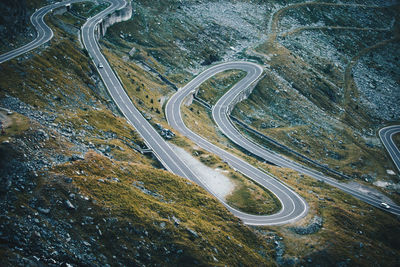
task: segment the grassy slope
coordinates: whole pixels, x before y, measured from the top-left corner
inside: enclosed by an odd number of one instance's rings
[[[250,114],[254,111],[261,110],[265,111],[262,116],[254,117],[250,125],[278,141],[307,156],[322,163],[327,164],[332,168],[337,169],[348,175],[360,178],[365,174],[374,174],[379,177],[385,177],[389,179],[386,174],[386,169],[391,168],[391,165],[385,161],[385,153],[381,148],[359,136],[354,134],[353,130],[348,126],[340,122],[330,122],[329,127],[334,130],[328,130],[321,127],[313,121],[305,122],[300,110],[307,112],[310,106],[302,104],[302,99],[295,93],[286,93],[280,90],[282,86],[268,76],[261,81],[247,100],[238,104],[234,110],[233,114],[245,120],[248,116],[244,114]],[[288,118],[282,117],[278,114],[275,114],[276,109],[288,110],[295,114]],[[279,123],[280,127],[275,128],[268,126],[265,130],[261,126],[262,122],[269,124],[271,120]],[[276,101],[275,95],[280,95],[279,101]]]
[[[399,241],[400,233],[398,220],[395,216],[372,207],[332,187],[286,169],[282,169],[264,164],[258,164],[263,168],[282,179],[304,197],[310,206],[310,212],[305,220],[296,225],[305,225],[309,219],[316,215],[323,218],[323,228],[313,235],[300,235],[293,232],[290,227],[272,227],[283,236],[285,245],[287,249],[287,256],[293,256],[300,257],[304,264],[311,266],[318,264],[325,266],[332,266],[349,259],[347,264],[361,266],[373,265],[390,266],[399,265],[398,258],[400,251],[400,245]],[[311,263],[307,262],[308,258],[312,259]]]
[[[295,225],[304,225],[315,215],[321,216],[324,221],[324,227],[315,234],[303,236],[293,233],[288,226],[264,228],[267,232],[274,231],[283,237],[283,241],[287,249],[286,257],[297,257],[303,265],[311,265],[315,262],[324,265],[333,265],[343,262],[354,265],[365,265],[369,264],[393,266],[397,264],[395,255],[399,255],[399,245],[397,241],[399,237],[398,222],[395,217],[363,203],[338,190],[286,169],[269,166],[249,157],[245,156],[247,160],[269,171],[286,182],[306,199],[310,205],[310,213],[305,220],[300,221]],[[119,24],[109,32],[109,40],[129,51],[130,47],[136,47],[138,55],[155,64],[157,69],[162,72],[173,64],[179,65],[176,69],[177,77],[188,77],[179,69],[197,58],[186,54],[182,55],[174,61],[171,56],[175,51],[169,41],[165,41],[165,35],[169,36],[170,31],[159,27],[158,35],[151,35],[155,31],[145,31],[145,14],[135,18],[130,22]],[[307,64],[284,48],[280,47],[275,50],[269,51],[277,54],[272,60],[271,64],[279,74],[298,83],[297,90],[302,90],[305,96],[312,94],[311,101],[316,105],[330,112],[337,112],[335,105],[329,97],[335,97],[331,92],[333,88],[313,72],[308,72]],[[209,116],[204,108],[194,103],[189,107],[184,107],[185,121],[191,129],[199,132],[219,145],[228,146],[228,150],[233,151],[230,143],[220,135],[211,122]],[[286,102],[293,100],[287,93],[282,92],[283,86],[274,84],[274,80],[267,76],[260,84],[270,88],[274,94],[276,85],[280,89],[279,97],[283,96]],[[350,151],[356,150],[361,141],[346,130],[342,130],[351,143],[357,143]],[[129,32],[134,37],[132,43],[117,37],[121,31],[125,33]],[[194,147],[190,142],[179,136],[173,141],[189,148]],[[260,102],[271,101],[268,93],[250,104],[261,106]],[[204,161],[213,164],[219,160],[207,154]],[[194,54],[199,52],[202,46],[192,48]],[[325,133],[327,138],[332,138],[332,133]],[[155,56],[151,51],[157,51],[159,56]],[[144,14],[147,9],[143,8],[140,12]],[[300,127],[296,127],[300,132],[305,130]],[[354,153],[350,153],[349,158],[355,157]],[[309,264],[307,258],[315,260]],[[301,102],[301,98],[295,96],[296,100]],[[314,144],[318,151],[320,144]],[[184,78],[176,80],[184,83]],[[335,78],[339,75],[334,69]],[[298,109],[302,105],[296,103]],[[243,108],[243,112],[247,112],[247,108]],[[361,145],[361,149],[365,149],[365,145]],[[184,57],[183,64],[180,57]],[[286,130],[292,131],[294,129],[288,128]],[[366,149],[367,156],[370,150]],[[331,148],[328,141],[326,145]],[[258,88],[253,93],[257,94]]]
[[[189,264],[195,261],[204,264],[214,264],[213,255],[222,263],[235,265],[239,262],[245,262],[250,265],[254,264],[258,261],[268,263],[261,256],[254,252],[255,246],[262,244],[260,239],[231,215],[213,198],[200,188],[188,182],[167,172],[150,168],[144,165],[139,165],[126,162],[114,162],[94,154],[89,154],[84,161],[76,164],[61,166],[54,171],[73,178],[74,182],[81,193],[96,201],[101,208],[109,211],[121,221],[131,222],[133,228],[143,228],[147,230],[148,234],[147,238],[159,246],[163,244],[174,245],[183,250],[183,255],[181,259],[173,264]],[[120,240],[120,245],[126,245],[128,250],[135,251],[135,239],[139,239],[139,236],[129,235]],[[145,188],[157,194],[157,197],[146,194],[134,186],[133,183],[140,184]],[[167,255],[160,252],[151,262],[156,263],[162,263]],[[117,183],[108,181],[106,177],[117,177],[121,181]],[[232,258],[232,253],[241,245],[241,252]],[[86,175],[75,175],[75,169],[83,170]],[[174,223],[173,216],[180,220],[179,227]],[[189,229],[195,231],[199,237],[190,234]],[[217,248],[220,253],[215,253],[213,247]],[[105,239],[111,246],[113,241]],[[104,183],[98,179],[105,179]],[[118,235],[118,229],[116,233],[109,233]]]
[[[210,105],[214,105],[222,95],[224,95],[229,89],[246,75],[246,72],[238,70],[228,70],[230,71],[225,71],[216,75],[205,82],[200,86],[198,92],[197,96],[202,99],[209,103]]]
[[[1,65],[1,98],[7,94],[18,98],[39,110],[46,110],[57,115],[56,123],[69,126],[76,131],[82,130],[82,124],[93,126],[80,141],[93,143],[97,146],[102,144],[111,146],[113,160],[91,151],[86,154],[85,160],[67,163],[55,167],[48,171],[42,171],[36,181],[38,185],[33,188],[33,195],[19,194],[13,205],[18,208],[8,215],[19,220],[35,210],[20,208],[33,198],[39,198],[42,205],[50,207],[52,211],[44,220],[56,221],[59,225],[70,220],[74,227],[69,233],[84,248],[83,239],[92,243],[92,250],[97,256],[93,263],[104,264],[103,258],[98,256],[100,252],[108,259],[108,263],[130,265],[135,263],[155,263],[171,265],[226,265],[236,265],[240,263],[252,266],[260,264],[265,265],[273,264],[271,245],[227,212],[225,208],[203,190],[184,179],[164,171],[150,167],[156,164],[153,160],[145,157],[126,146],[122,141],[132,139],[140,145],[141,141],[134,130],[125,120],[108,109],[108,98],[97,84],[90,78],[93,74],[89,59],[78,47],[75,37],[58,28],[49,48],[33,52],[29,59],[23,61],[15,60]],[[74,145],[51,130],[47,129],[56,137],[39,145],[50,148],[49,154],[60,153],[68,156],[73,154]],[[30,132],[24,132],[25,128],[36,129],[37,123],[28,123],[28,119],[16,114],[14,122],[7,131],[13,138],[29,137]],[[130,73],[132,79],[145,86],[154,85],[153,79],[136,67],[137,72]],[[9,265],[11,256],[20,253],[3,246],[0,253],[2,262]],[[72,191],[77,196],[71,200],[77,208],[75,211],[67,211],[63,203]],[[143,187],[157,193],[157,197],[150,196],[133,185],[134,181],[140,185],[139,181],[143,183]],[[103,139],[103,132],[113,132],[118,137],[110,139]],[[91,216],[95,224],[84,224],[84,216]],[[30,256],[35,247],[32,243],[28,250],[20,254]],[[62,241],[43,240],[43,244],[50,246]],[[63,182],[66,177],[74,178],[71,185]],[[120,183],[108,181],[109,177],[118,177]],[[179,227],[174,224],[173,215],[181,221]],[[48,20],[54,25],[58,25],[58,21],[52,17]],[[79,265],[80,261],[71,256],[69,260]],[[17,158],[23,158],[17,147],[15,153]],[[54,226],[48,224],[48,231],[55,231]],[[84,200],[81,196],[86,195],[91,201]],[[125,149],[119,150],[113,143]],[[89,241],[95,236],[96,243]],[[188,229],[194,230],[196,234],[190,233]],[[72,18],[62,18],[67,22]],[[148,90],[149,94],[154,90]],[[16,133],[13,129],[19,129]]]
[[[162,123],[164,127],[168,127],[164,118],[163,106],[164,102],[161,101],[165,95],[171,93],[171,89],[165,86],[161,81],[139,67],[126,55],[127,50],[120,50],[111,42],[103,41],[105,54],[122,81],[130,97],[136,105],[143,113],[152,117],[151,123]],[[277,200],[269,193],[263,190],[252,182],[248,181],[240,174],[231,174],[238,187],[227,199],[230,204],[245,211],[257,214],[268,214],[277,211],[280,207]],[[203,85],[200,89],[200,97],[205,96],[205,100],[213,103],[216,99],[211,100],[214,90],[210,93],[208,89],[212,88],[217,89],[218,95],[222,95],[226,91],[235,83],[245,76],[245,72],[234,71],[233,73],[225,72],[221,73],[213,80]],[[195,110],[190,106],[190,113],[187,108],[183,108],[183,115],[187,123],[192,124],[189,119],[196,124],[196,121],[206,121],[212,124],[209,118],[204,117],[206,113]],[[207,154],[199,158],[202,162],[211,167],[216,167],[221,164],[221,160]],[[196,130],[200,133],[211,132],[208,126]],[[185,144],[184,147],[192,152],[193,148]],[[210,158],[215,158],[215,160],[210,161]],[[177,136],[181,140],[181,136]]]
[[[66,229],[74,242],[89,241],[95,259],[91,263],[103,265],[105,258],[109,264],[119,264],[130,265],[135,263],[178,265],[211,265],[220,264],[237,265],[241,262],[249,266],[262,263],[268,265],[273,263],[273,259],[266,255],[271,254],[272,248],[264,238],[256,234],[227,212],[225,208],[201,188],[168,172],[130,161],[113,160],[90,151],[82,161],[70,162],[56,166],[48,171],[41,171],[38,178],[33,179],[35,185],[30,195],[24,192],[18,193],[12,203],[15,208],[7,215],[22,220],[27,214],[36,213],[36,208],[28,203],[36,203],[51,210],[47,216],[34,216],[47,223],[52,222],[45,231],[59,231],[59,225],[69,222],[73,225],[73,229]],[[5,138],[18,139],[30,138],[32,132],[41,127],[35,122],[31,122],[25,117],[14,113]],[[36,144],[57,153],[61,148],[66,149],[72,145],[56,133],[51,134],[56,137]],[[0,144],[1,159],[12,154],[14,159],[21,157],[22,153],[28,153],[11,146]],[[3,246],[0,252],[2,264],[9,266],[8,260],[17,252],[10,250],[8,246]],[[28,257],[33,253],[42,253],[38,247],[34,245],[35,239],[31,238],[31,243],[21,255]],[[71,211],[64,206],[65,199],[70,199],[76,209]],[[83,263],[71,254],[67,259],[70,263],[79,264]],[[48,246],[55,246],[54,241],[47,239],[42,242]],[[73,179],[71,184],[65,182],[67,177]],[[57,249],[64,256],[65,251]],[[77,196],[71,198],[71,192]],[[71,250],[74,255],[77,251]],[[55,259],[60,260],[56,254]]]

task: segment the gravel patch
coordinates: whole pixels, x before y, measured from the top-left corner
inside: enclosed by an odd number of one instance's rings
[[[380,119],[389,120],[398,120],[400,117],[400,109],[398,108],[400,105],[400,82],[398,78],[400,74],[400,65],[399,56],[397,56],[395,51],[399,51],[400,47],[398,43],[393,42],[387,45],[383,48],[367,55],[362,58],[353,69],[355,83],[360,91],[361,97],[361,103],[366,106],[372,115]]]
[[[226,176],[222,173],[223,171],[217,169],[213,169],[205,165],[198,160],[185,150],[170,143],[169,144],[174,151],[174,152],[181,156],[181,158],[191,170],[195,173],[197,177],[211,189],[212,189],[215,194],[224,199],[234,190],[235,186],[234,182],[232,181]]]

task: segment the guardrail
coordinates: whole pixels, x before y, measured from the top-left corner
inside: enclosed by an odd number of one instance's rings
[[[178,87],[167,78],[160,73],[155,69],[148,65],[148,64],[141,60],[138,61],[147,68],[154,73],[164,82],[170,86],[175,90],[178,91]]]
[[[212,106],[204,100],[198,97],[197,96],[195,93],[193,99],[202,105],[206,108],[211,110],[212,108]]]

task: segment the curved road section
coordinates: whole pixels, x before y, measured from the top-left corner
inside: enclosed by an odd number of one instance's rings
[[[89,54],[96,66],[101,77],[111,96],[120,110],[128,120],[136,129],[145,141],[148,147],[151,148],[154,154],[169,171],[193,181],[207,190],[222,202],[233,214],[241,219],[244,223],[254,225],[265,225],[282,224],[294,221],[302,217],[307,212],[307,207],[304,201],[289,189],[285,186],[281,186],[275,190],[277,196],[282,202],[283,208],[276,214],[268,216],[258,216],[245,213],[231,207],[222,199],[217,196],[209,186],[201,181],[174,152],[168,144],[157,132],[143,116],[138,109],[134,106],[119,80],[101,52],[95,36],[96,27],[105,15],[125,6],[125,1],[121,0],[111,0],[112,5],[104,11],[89,19],[82,27],[82,40]],[[266,184],[272,186],[277,183],[273,178],[265,176],[262,172],[247,164],[245,168],[253,169],[253,173],[260,184]],[[242,164],[246,164],[242,161],[236,159],[238,167]]]
[[[31,22],[37,31],[37,35],[35,39],[27,44],[21,47],[16,49],[0,55],[0,64],[12,59],[25,53],[30,51],[47,42],[52,39],[53,35],[53,30],[45,24],[44,19],[45,15],[50,12],[57,8],[71,4],[77,2],[86,2],[92,0],[67,0],[69,1],[59,2],[46,6],[45,6],[34,12],[30,18]]]
[[[123,87],[100,50],[95,35],[96,26],[100,23],[105,14],[111,13],[115,10],[124,7],[125,1],[121,0],[113,0],[110,7],[97,15],[89,19],[82,28],[82,40],[90,56],[94,62],[102,79],[115,103],[127,119],[136,129],[145,141],[148,147],[151,148],[155,155],[168,170],[176,174],[191,180],[203,187],[221,201],[233,214],[241,219],[244,223],[254,225],[268,225],[283,224],[295,221],[305,215],[307,210],[307,206],[303,200],[285,186],[282,186],[278,189],[276,194],[282,203],[282,208],[277,214],[266,216],[258,216],[245,213],[231,207],[222,199],[217,196],[209,186],[201,181],[174,152],[165,141],[135,107],[126,93]],[[264,181],[265,176],[262,172],[247,164],[246,168],[253,168],[254,174],[259,176],[258,179],[261,184],[277,183],[273,178],[267,177],[268,182]],[[237,159],[239,161],[238,165],[245,163]]]
[[[379,131],[379,136],[381,140],[388,152],[394,163],[399,171],[400,171],[400,151],[399,149],[394,142],[393,137],[396,134],[400,133],[400,125],[393,125],[395,126],[390,126],[383,128]]]
[[[126,3],[124,0],[110,0],[111,4],[108,8],[90,19],[82,26],[82,41],[95,65],[108,91],[120,110],[131,124],[136,128],[147,144],[153,151],[157,157],[168,170],[181,176],[193,179],[193,174],[180,160],[172,151],[168,144],[164,140],[148,122],[136,108],[133,104],[124,90],[122,85],[106,59],[103,55],[98,45],[95,33],[97,25],[99,24],[104,16],[124,7]]]
[[[389,209],[382,207],[382,200],[362,193],[347,184],[339,182],[332,178],[328,177],[317,171],[308,168],[302,165],[270,151],[244,137],[233,124],[229,117],[230,110],[233,104],[238,102],[237,99],[241,94],[250,84],[240,82],[233,87],[219,99],[212,109],[212,115],[214,120],[223,134],[236,144],[257,156],[282,167],[290,168],[301,173],[309,176],[338,188],[345,192],[350,194],[359,199],[378,208],[383,209],[397,215],[400,215],[400,207],[396,205],[392,205]],[[225,64],[221,64],[224,70],[228,70],[230,66]],[[249,74],[258,70],[249,70]]]
[[[208,151],[217,155],[229,164],[229,165],[271,192],[281,201],[282,205],[281,211],[275,214],[266,216],[260,216],[248,215],[243,219],[246,223],[256,225],[264,223],[270,225],[282,224],[292,222],[306,215],[308,208],[307,204],[300,196],[287,186],[276,179],[239,158],[214,145],[200,136],[196,134],[186,127],[183,121],[180,108],[185,99],[189,94],[193,94],[197,87],[206,80],[217,73],[230,69],[240,69],[246,71],[247,75],[234,87],[246,87],[258,79],[262,72],[262,68],[255,64],[247,62],[232,62],[215,66],[203,72],[172,96],[166,106],[165,111],[168,123],[174,128],[195,142],[199,146]],[[228,207],[233,213],[239,217],[236,210],[230,207]],[[212,191],[212,189],[207,190]]]
[[[211,144],[198,135],[194,133],[185,126],[181,116],[180,108],[186,96],[193,94],[202,83],[219,72],[235,69],[239,69],[247,72],[247,75],[219,99],[212,109],[213,118],[221,131],[232,141],[243,148],[267,161],[271,162],[280,166],[290,168],[304,174],[325,182],[340,189],[345,192],[350,194],[361,200],[374,206],[391,212],[398,215],[400,214],[400,207],[393,205],[388,209],[384,208],[381,204],[381,200],[362,193],[345,184],[337,181],[320,173],[270,151],[244,137],[235,127],[229,119],[229,114],[233,103],[236,103],[241,94],[259,78],[263,71],[262,67],[256,64],[248,62],[234,62],[230,63],[224,63],[210,68],[199,75],[183,88],[174,95],[167,104],[166,109],[167,119],[171,126],[179,131],[205,149],[216,154],[226,161],[234,168],[238,170],[250,178],[269,189],[282,200],[286,199],[283,196],[277,195],[276,188],[268,184],[262,184],[259,180],[258,175],[267,175],[259,173],[255,176],[256,168],[246,165],[241,159],[240,164],[238,158],[231,155],[225,151]],[[292,196],[292,200],[296,198]]]

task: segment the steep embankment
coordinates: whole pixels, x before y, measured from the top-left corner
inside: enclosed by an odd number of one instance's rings
[[[89,59],[78,43],[76,25],[82,25],[83,21],[68,13],[50,16],[46,20],[55,31],[55,36],[48,47],[39,49],[28,55],[0,65],[0,105],[14,112],[11,116],[2,111],[1,119],[5,126],[5,133],[0,136],[1,208],[0,238],[1,242],[0,261],[2,266],[45,264],[98,265],[191,265],[196,264],[205,265],[220,264],[237,265],[241,262],[249,265],[272,264],[274,232],[263,237],[247,227],[227,212],[225,208],[198,186],[160,169],[157,161],[138,152],[143,146],[143,142],[132,127],[121,117],[104,89]]]

